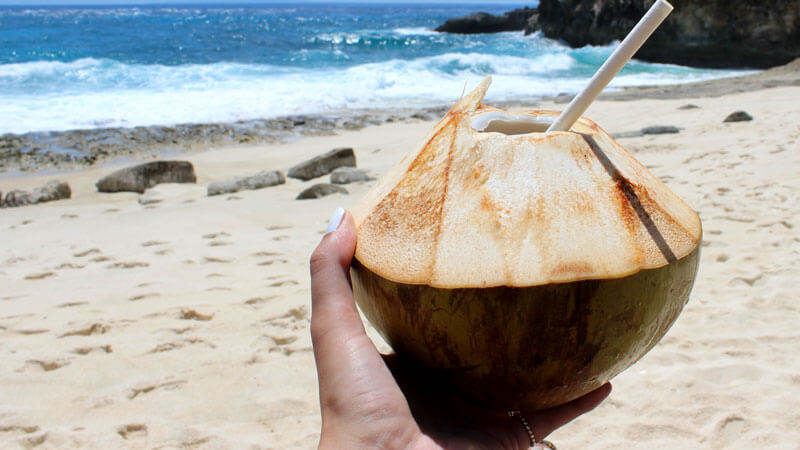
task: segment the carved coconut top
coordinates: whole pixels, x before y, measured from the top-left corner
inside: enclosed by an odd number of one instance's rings
[[[410,284],[425,284],[442,288],[510,286],[521,287],[580,280],[623,277],[645,269],[662,267],[693,252],[702,236],[699,216],[612,138],[591,121],[582,117],[569,132],[510,134],[498,132],[478,132],[471,123],[485,113],[498,114],[502,111],[480,104],[491,81],[488,77],[472,92],[457,102],[420,145],[393,167],[352,210],[358,231],[356,257],[365,267],[388,280]],[[558,115],[554,111],[516,112],[517,118],[552,121]]]

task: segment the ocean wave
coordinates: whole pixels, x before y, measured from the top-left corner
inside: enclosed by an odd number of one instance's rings
[[[398,59],[339,68],[304,69],[260,64],[221,63],[174,66],[124,64],[111,60],[87,58],[69,62],[37,62],[0,65],[0,133],[120,126],[138,126],[185,123],[211,123],[368,108],[410,108],[449,104],[460,96],[465,86],[472,88],[485,76],[492,75],[495,79],[486,101],[503,101],[578,92],[588,77],[576,73],[581,64],[570,51],[543,54],[533,58],[475,53],[450,53],[407,60]],[[613,86],[677,83],[719,77],[722,73],[667,67],[656,68],[645,64],[623,73],[614,80]]]
[[[400,27],[392,30],[392,33],[399,35],[406,36],[436,36],[441,34],[429,28],[423,27]]]

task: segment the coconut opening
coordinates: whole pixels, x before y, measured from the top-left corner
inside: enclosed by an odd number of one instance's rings
[[[479,115],[473,118],[471,126],[479,132],[497,132],[512,136],[534,133],[544,133],[553,122],[555,118],[548,116],[535,116],[524,114],[513,114],[502,112],[493,111]]]

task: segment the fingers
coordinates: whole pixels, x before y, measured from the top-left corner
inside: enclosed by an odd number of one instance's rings
[[[404,427],[391,425],[391,436],[399,430],[419,431],[416,425],[408,429],[409,424],[413,424],[406,400],[377,350],[367,335],[354,301],[349,276],[349,268],[356,248],[356,231],[351,215],[344,212],[340,226],[324,236],[311,258],[312,311],[311,333],[318,374],[320,402],[322,413],[322,437],[339,436],[343,429],[348,439],[362,436],[378,424],[389,424],[403,423]]]
[[[534,431],[537,439],[542,439],[557,429],[573,420],[583,414],[590,411],[599,405],[611,392],[612,388],[610,382],[605,384],[593,391],[566,404],[536,413],[531,414],[529,417],[535,417]]]
[[[319,345],[341,340],[355,333],[363,333],[364,330],[353,299],[349,276],[349,267],[355,251],[356,241],[356,231],[350,213],[337,209],[331,223],[333,230],[325,235],[311,257],[310,261],[312,296],[312,317],[311,330],[315,348]],[[342,211],[341,222],[336,228],[334,221]]]

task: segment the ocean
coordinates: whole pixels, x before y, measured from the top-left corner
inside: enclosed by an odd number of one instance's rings
[[[136,126],[221,123],[304,114],[340,114],[365,109],[420,108],[448,105],[488,74],[495,78],[486,102],[520,100],[577,92],[613,49],[614,45],[575,49],[537,34],[524,36],[522,32],[476,35],[441,34],[431,30],[448,18],[482,11],[497,14],[522,6],[537,6],[535,2],[526,4],[447,5],[357,4],[168,5],[113,7],[0,7],[0,134]],[[613,82],[611,87],[680,83],[734,75],[734,71],[707,70],[632,61]]]

